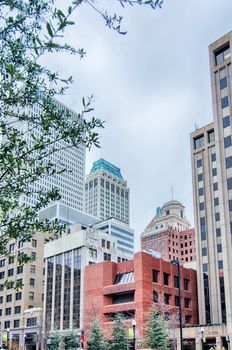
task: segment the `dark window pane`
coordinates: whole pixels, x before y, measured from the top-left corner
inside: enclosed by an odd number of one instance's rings
[[[214,152],[211,156],[212,163],[214,161],[216,161],[216,154]]]
[[[198,174],[198,182],[199,182],[203,180],[203,174],[201,173],[202,174]]]
[[[220,213],[215,213],[215,221],[220,221]]]
[[[232,212],[232,200],[229,200],[229,211]]]
[[[213,190],[216,191],[218,190],[218,183],[216,182],[217,183],[213,183]]]
[[[199,203],[199,209],[200,211],[204,210],[204,202],[200,202],[202,203]]]
[[[219,198],[217,197],[215,198],[214,199],[214,204],[215,206],[219,205]]]
[[[222,229],[218,228],[216,230],[216,236],[219,237],[221,236],[221,230]]]
[[[232,189],[232,178],[228,178],[227,180],[227,184],[228,190]]]
[[[220,253],[222,252],[222,244],[218,244],[217,247],[217,252]]]
[[[227,78],[226,77],[221,79],[220,80],[220,88],[221,90],[227,87]]]
[[[208,270],[208,265],[209,264],[205,263],[203,265],[203,272],[207,272]]]
[[[232,156],[230,156],[225,159],[226,161],[226,167],[227,169],[232,167]]]
[[[199,188],[198,191],[199,196],[203,195],[204,193],[204,192],[203,188]]]
[[[221,107],[222,109],[228,107],[229,105],[229,101],[228,96],[225,96],[225,97],[221,99]]]
[[[212,171],[212,175],[215,176],[217,175],[217,168],[213,168]]]
[[[202,256],[206,256],[207,254],[207,248],[202,248]]]
[[[200,159],[198,160],[197,161],[197,167],[201,167],[202,165],[202,160]]]
[[[230,126],[230,116],[229,115],[223,118],[223,127],[225,128],[229,126]]]
[[[231,136],[228,136],[224,138],[224,148],[227,148],[231,146],[232,145],[232,141]]]
[[[219,269],[223,269],[223,262],[224,261],[220,260],[218,262],[218,267]]]

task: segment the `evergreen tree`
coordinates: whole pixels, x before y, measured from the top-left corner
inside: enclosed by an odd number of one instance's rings
[[[77,336],[72,332],[71,332],[64,337],[64,342],[65,350],[75,350],[79,349],[80,345],[77,339]]]
[[[48,350],[60,350],[61,337],[60,336],[58,333],[55,333],[53,337],[51,338],[51,342],[48,347]]]
[[[112,334],[111,345],[111,350],[127,350],[127,345],[128,341],[127,338],[127,334],[126,329],[124,324],[122,315],[120,314],[116,314],[114,321]]]
[[[169,342],[167,329],[165,324],[163,318],[160,317],[158,310],[154,308],[151,314],[150,318],[147,323],[147,327],[145,329],[146,338],[145,341],[146,345],[155,350],[168,350],[169,348]]]
[[[91,326],[90,335],[90,339],[91,340],[87,341],[87,350],[104,350],[105,348],[105,340],[101,329],[99,323],[97,319],[94,319],[92,324]]]

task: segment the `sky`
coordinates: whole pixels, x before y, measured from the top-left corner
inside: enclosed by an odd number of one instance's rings
[[[122,176],[127,180],[130,191],[130,216],[131,226],[136,232],[136,249],[139,249],[139,236],[155,214],[156,207],[171,199],[173,185],[174,199],[181,201],[186,206],[186,216],[194,226],[190,146],[190,132],[194,131],[196,125],[200,127],[213,121],[211,97],[208,46],[221,36],[232,30],[232,0],[164,0],[162,9],[152,10],[147,6],[127,6],[123,9],[117,0],[99,0],[95,3],[100,9],[105,8],[109,12],[123,15],[123,29],[127,30],[127,35],[120,35],[106,27],[102,18],[84,2],[72,17],[76,24],[65,33],[65,40],[76,47],[85,49],[87,55],[81,60],[76,56],[61,55],[52,61],[52,66],[63,74],[73,76],[75,82],[67,94],[62,100],[70,107],[79,112],[82,96],[94,95],[94,116],[105,120],[105,128],[100,134],[101,148],[87,151],[87,174],[90,170],[92,162],[102,157],[121,168]]]

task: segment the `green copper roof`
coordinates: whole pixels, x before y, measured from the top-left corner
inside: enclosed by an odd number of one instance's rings
[[[93,173],[99,169],[105,170],[117,177],[123,180],[123,177],[122,177],[120,168],[117,167],[102,158],[94,162],[90,173]]]

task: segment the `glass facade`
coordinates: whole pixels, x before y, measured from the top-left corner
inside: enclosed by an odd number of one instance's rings
[[[63,314],[63,329],[69,329],[70,325],[70,303],[71,283],[71,268],[72,258],[71,260],[72,255],[71,252],[66,252],[64,255],[64,289],[63,287],[64,295]]]
[[[78,249],[74,250],[74,263],[73,282],[73,328],[79,328],[80,326],[80,305],[81,285],[81,249]]]
[[[62,255],[60,254],[55,257],[56,264],[55,269],[55,298],[54,317],[54,324],[55,328],[59,329],[60,325],[61,309],[61,294],[62,274]]]
[[[52,300],[53,282],[53,274],[54,258],[52,257],[47,259],[47,283],[46,302],[46,319],[45,321],[47,325],[48,329],[52,328],[51,327],[51,323],[52,305]]]

